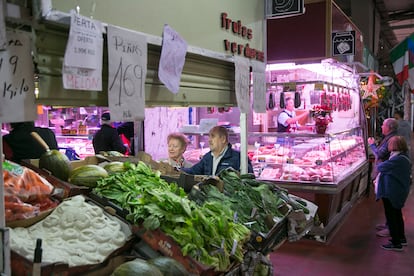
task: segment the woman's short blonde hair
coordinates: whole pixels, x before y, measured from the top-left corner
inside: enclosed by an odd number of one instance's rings
[[[189,143],[189,141],[187,137],[181,133],[172,133],[167,136],[167,144],[171,139],[175,139],[179,141],[181,145],[181,146],[185,151]]]

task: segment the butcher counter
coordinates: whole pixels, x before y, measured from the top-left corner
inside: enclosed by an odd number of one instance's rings
[[[249,137],[256,137],[256,142],[248,153],[249,157],[252,161],[256,177],[267,181],[286,189],[291,193],[315,203],[318,207],[318,213],[320,225],[313,228],[309,234],[313,238],[325,242],[331,238],[353,206],[367,192],[370,179],[369,174],[369,162],[367,156],[366,145],[362,129],[358,127],[352,129],[333,134],[295,133],[284,134],[278,133],[249,133]]]

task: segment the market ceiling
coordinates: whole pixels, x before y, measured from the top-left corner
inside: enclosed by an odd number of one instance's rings
[[[376,55],[379,62],[379,73],[384,76],[393,76],[394,74],[391,62],[390,61],[389,54],[390,50],[404,40],[408,36],[414,32],[414,0],[374,0],[375,6],[376,6],[381,18],[380,41],[379,49]],[[336,2],[347,15],[350,10],[350,2],[353,0],[337,0]]]

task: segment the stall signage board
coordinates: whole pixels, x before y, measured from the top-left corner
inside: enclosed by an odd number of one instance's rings
[[[132,31],[115,26],[109,25],[107,30],[108,42],[108,102],[111,113],[111,119],[118,121],[132,121],[143,120],[145,117],[145,83],[147,71],[147,43],[146,36]]]
[[[333,32],[332,35],[332,54],[333,56],[354,55],[355,53],[355,31],[347,31],[343,32]]]
[[[21,32],[12,32],[7,32],[8,42],[7,50],[0,52],[0,85],[1,89],[0,94],[0,122],[12,122],[33,121],[37,119],[37,114],[34,91],[34,72],[31,53],[31,49],[30,34]]]
[[[249,91],[250,77],[249,79],[250,73],[250,69],[249,60],[242,57],[236,56],[234,57],[235,69],[235,85],[237,104],[239,108],[241,113],[249,114],[250,110],[250,102]]]
[[[66,89],[100,91],[102,90],[102,70],[103,48],[103,43],[102,26],[101,22],[82,16],[72,11],[69,36],[64,57],[62,72],[63,87]]]
[[[268,19],[277,18],[282,18],[292,16],[300,15],[304,13],[305,12],[304,1],[305,0],[267,0],[266,3],[266,14]]]

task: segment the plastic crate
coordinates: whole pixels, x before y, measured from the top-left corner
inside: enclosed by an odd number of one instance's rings
[[[271,252],[275,250],[287,240],[288,236],[288,220],[286,216],[278,223],[273,226],[269,232],[265,234],[263,233],[259,233],[252,231],[250,239],[247,245],[255,250],[261,252],[264,256]]]

